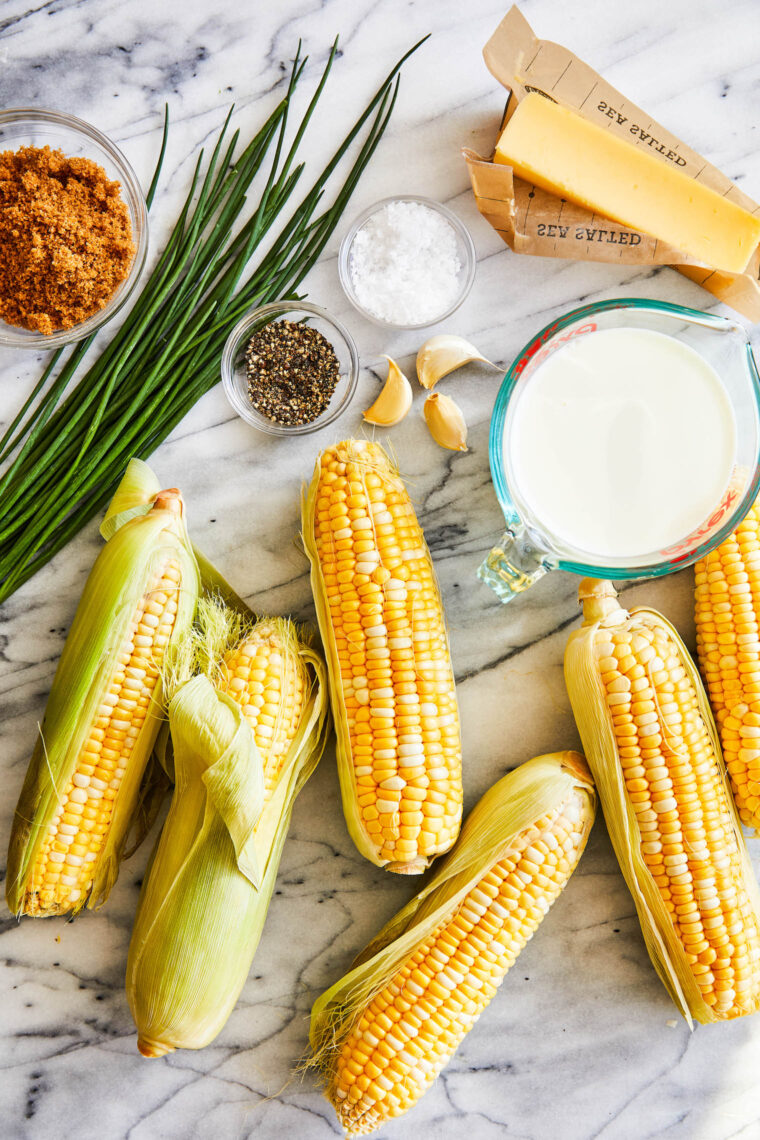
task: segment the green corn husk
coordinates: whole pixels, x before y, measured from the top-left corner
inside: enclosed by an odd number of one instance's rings
[[[126,986],[129,1005],[138,1030],[138,1047],[144,1056],[157,1057],[179,1048],[200,1049],[215,1038],[231,1013],[247,977],[263,929],[295,798],[321,758],[329,730],[324,662],[314,649],[299,638],[295,649],[306,663],[311,682],[299,726],[272,794],[264,808],[264,769],[252,731],[239,705],[215,687],[213,679],[222,648],[213,653],[214,636],[205,631],[196,638],[195,666],[204,665],[205,672],[183,681],[186,662],[178,666],[179,681],[169,706],[176,783],[170,809],[143,888],[129,951]],[[221,611],[238,631],[241,619],[218,603],[201,603],[201,620],[218,620]],[[295,628],[285,621],[280,623],[285,637],[296,640]]]
[[[370,1002],[437,929],[449,923],[467,894],[494,865],[516,848],[536,822],[580,791],[584,846],[594,820],[596,797],[583,757],[571,751],[537,756],[506,775],[487,791],[466,819],[456,846],[440,863],[425,886],[383,929],[358,957],[350,971],[318,998],[312,1009],[310,1033],[312,1056],[306,1067],[318,1067],[329,1085],[326,1094],[340,1114],[342,1102],[333,1100],[330,1087],[343,1044]],[[395,1078],[402,1084],[407,1074],[412,1089],[416,1080],[404,1067],[407,1063],[398,1057]],[[371,1132],[379,1123],[368,1122],[359,1132]],[[349,1134],[354,1134],[344,1120]]]
[[[160,490],[161,486],[155,474],[146,462],[133,457],[128,464],[121,481],[109,504],[99,529],[103,538],[108,541],[122,525],[134,518],[142,517],[147,514]]]
[[[77,912],[85,905],[96,907],[106,899],[116,879],[126,838],[139,797],[141,780],[161,723],[162,692],[160,678],[117,792],[105,843],[95,864],[92,885],[73,905],[42,898],[35,880],[35,864],[42,843],[55,814],[62,791],[68,786],[114,667],[134,610],[160,567],[171,557],[179,563],[181,575],[178,608],[170,645],[180,640],[191,628],[199,591],[198,571],[186,531],[179,492],[159,492],[159,486],[147,466],[130,464],[101,527],[106,541],[85,585],[53,682],[41,729],[16,809],[9,848],[6,896],[12,913],[41,915]]]
[[[100,529],[103,538],[108,540],[119,526],[131,518],[147,513],[161,487],[154,473],[147,463],[134,457],[129,463],[121,482],[108,508]],[[193,543],[192,548],[199,571],[204,594],[221,596],[227,605],[247,619],[253,616],[250,609],[226,580],[221,573]]]
[[[724,885],[746,898],[741,917],[748,931],[760,929],[760,896],[722,759],[719,737],[700,675],[675,628],[658,612],[641,606],[626,612],[619,604],[612,582],[583,579],[578,592],[584,607],[584,625],[571,634],[565,651],[564,668],[566,686],[581,739],[598,791],[612,845],[637,911],[649,957],[675,1005],[692,1028],[694,1020],[703,1024],[720,1020],[701,994],[672,918],[642,854],[642,836],[635,811],[628,796],[610,710],[595,651],[595,641],[600,629],[660,629],[671,639],[673,651],[695,693],[699,716],[704,724],[713,752],[713,763],[718,782],[718,794],[708,806],[723,819],[724,850],[733,849],[739,871],[729,882],[724,868],[720,873]],[[686,748],[670,740],[667,726],[658,707],[658,726],[663,736],[663,751],[671,760],[692,767],[698,762]],[[760,990],[756,984],[745,1013],[760,1007]],[[695,856],[689,868],[704,866],[703,856]],[[760,954],[760,941],[754,936],[754,956]]]

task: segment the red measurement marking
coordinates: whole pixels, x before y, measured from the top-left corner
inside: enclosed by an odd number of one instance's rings
[[[739,497],[739,491],[733,488],[729,488],[723,500],[706,522],[694,531],[682,541],[661,551],[662,557],[677,562],[683,561],[693,550],[697,546],[715,530],[725,517],[728,512],[734,505]]]
[[[551,339],[559,322],[555,322],[530,344],[522,356],[513,367],[514,376],[520,376],[529,364],[531,367],[531,371],[545,360],[554,352],[564,344],[576,337],[597,330],[597,322],[588,322],[570,330],[555,338],[551,344],[545,343]]]

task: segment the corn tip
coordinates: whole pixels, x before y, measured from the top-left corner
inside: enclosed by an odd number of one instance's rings
[[[141,1055],[149,1059],[165,1056],[169,1053],[174,1051],[174,1047],[142,1036],[138,1036],[137,1046]]]

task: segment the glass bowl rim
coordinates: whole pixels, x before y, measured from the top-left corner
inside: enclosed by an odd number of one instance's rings
[[[142,187],[132,166],[119,147],[104,133],[87,121],[69,113],[46,108],[22,106],[0,110],[0,127],[29,120],[65,128],[74,134],[89,138],[105,151],[115,166],[122,189],[122,198],[130,212],[136,250],[127,275],[107,303],[95,313],[71,328],[48,334],[37,333],[32,330],[15,333],[11,331],[15,327],[0,322],[0,347],[36,350],[61,347],[81,340],[98,330],[118,313],[131,296],[142,274],[148,251],[149,239],[148,209]],[[134,216],[131,208],[134,204]]]
[[[221,376],[223,389],[229,404],[239,417],[251,426],[269,435],[278,436],[308,435],[329,425],[349,406],[357,388],[360,370],[358,351],[353,337],[343,323],[321,306],[305,301],[292,300],[274,301],[254,308],[242,316],[227,336],[221,358]],[[349,364],[343,396],[332,408],[330,404],[322,415],[310,423],[290,426],[277,424],[260,414],[241,397],[234,380],[235,369],[234,362],[241,342],[249,333],[254,324],[263,317],[282,315],[294,312],[305,312],[318,317],[333,329],[342,339],[347,349]]]
[[[496,395],[489,433],[489,463],[496,496],[508,526],[526,525],[518,513],[507,484],[502,457],[501,444],[509,399],[521,375],[526,359],[533,355],[541,345],[567,326],[597,313],[619,309],[647,310],[677,316],[714,328],[732,329],[745,337],[750,381],[753,389],[760,425],[760,376],[746,329],[739,322],[727,317],[698,310],[674,303],[635,297],[618,297],[574,308],[546,325],[519,350],[505,375]],[[725,522],[710,538],[699,544],[691,551],[666,560],[639,567],[608,567],[584,563],[553,556],[554,551],[548,551],[547,565],[585,577],[625,580],[655,578],[689,567],[720,545],[736,528],[748,512],[760,491],[760,430],[754,474],[742,498]]]
[[[471,291],[477,268],[477,257],[473,240],[464,222],[446,205],[424,196],[414,195],[394,195],[379,200],[362,211],[354,220],[341,240],[338,256],[338,272],[341,285],[348,300],[361,315],[378,327],[400,331],[427,328],[448,318],[461,306]],[[361,305],[355,295],[351,281],[349,258],[351,245],[357,233],[374,214],[386,206],[396,202],[415,202],[426,206],[441,214],[453,227],[459,236],[465,249],[465,278],[462,288],[455,301],[446,311],[432,319],[413,324],[403,324],[387,321],[372,314]]]

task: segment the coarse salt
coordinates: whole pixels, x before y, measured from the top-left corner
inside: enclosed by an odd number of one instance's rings
[[[430,323],[443,316],[456,302],[460,287],[458,276],[462,267],[458,252],[456,232],[449,221],[435,210],[419,202],[397,201],[389,203],[372,215],[357,232],[351,244],[349,256],[349,271],[356,300],[369,313],[380,320],[407,326]]]

